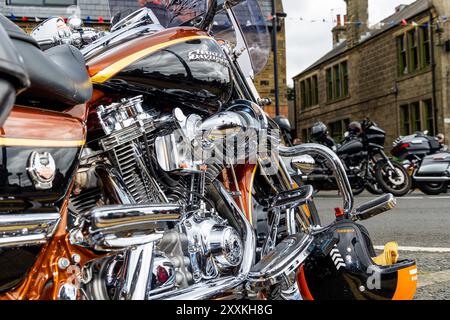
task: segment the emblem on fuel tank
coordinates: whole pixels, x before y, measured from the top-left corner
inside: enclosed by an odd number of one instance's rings
[[[32,181],[34,185],[37,190],[46,190],[51,189],[53,185],[53,181],[55,177],[56,169],[56,165],[53,157],[49,152],[45,152],[41,153],[35,151],[31,153],[28,162],[28,166],[27,170]]]
[[[229,67],[229,62],[223,54],[218,53],[205,50],[196,50],[188,53],[188,57],[189,61],[202,61],[215,62],[220,64],[226,67]]]

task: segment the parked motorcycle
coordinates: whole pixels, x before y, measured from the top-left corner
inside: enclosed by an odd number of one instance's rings
[[[119,21],[110,32],[80,51],[69,44],[52,46],[43,53],[35,41],[3,16],[0,22],[12,39],[16,54],[21,55],[31,81],[30,88],[17,96],[17,102],[1,131],[2,154],[0,196],[0,299],[263,299],[327,298],[324,292],[334,280],[333,298],[372,299],[412,299],[416,288],[416,264],[413,260],[398,261],[395,250],[385,250],[396,259],[387,260],[376,256],[367,233],[355,221],[368,219],[393,208],[396,200],[389,194],[354,210],[352,192],[342,163],[330,150],[320,145],[308,144],[292,147],[278,146],[277,126],[257,104],[259,98],[249,79],[258,65],[250,53],[256,51],[261,62],[261,37],[269,36],[256,1],[243,2],[191,1],[167,6],[168,25],[162,25],[154,13],[145,7]],[[296,186],[282,160],[287,157],[293,167],[301,166],[308,154],[326,157],[343,196],[343,207],[336,212],[336,223],[322,228],[314,202],[312,186]],[[226,38],[233,29],[235,42],[217,40],[210,35],[214,24],[216,37]],[[352,259],[336,260],[336,254],[349,255]],[[310,272],[319,267],[322,277]],[[374,276],[378,285],[370,285]],[[255,16],[259,24],[254,29]]]
[[[361,122],[354,122],[350,123],[346,136],[341,144],[337,144],[330,136],[326,125],[320,122],[315,124],[311,130],[311,141],[317,143],[324,145],[335,151],[344,164],[353,189],[354,194],[362,193],[365,189],[374,194],[380,194],[384,192],[391,193],[397,196],[404,196],[411,190],[411,179],[402,165],[389,159],[384,152],[385,132],[374,123],[368,120]],[[310,183],[320,190],[336,190],[336,184],[326,167],[322,166],[310,174],[302,177],[303,181]],[[319,163],[324,161],[319,159]]]
[[[447,192],[450,180],[450,155],[447,146],[440,144],[436,137],[428,136],[426,132],[417,132],[415,134],[403,137],[399,137],[393,144],[392,155],[403,161],[404,165],[411,176],[413,181],[413,187],[418,188],[427,195],[436,195]]]

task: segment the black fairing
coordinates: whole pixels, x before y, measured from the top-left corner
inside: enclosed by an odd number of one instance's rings
[[[43,148],[21,147],[0,147],[0,213],[5,214],[35,213],[42,212],[47,213],[58,212],[67,193],[77,165],[77,160],[79,153],[79,148]],[[9,290],[18,284],[26,275],[35,262],[40,251],[41,246],[35,246],[31,247],[9,248],[0,248],[0,292]],[[52,189],[41,191],[35,189],[27,173],[27,165],[28,159],[32,151],[42,152],[49,152],[54,158],[57,170]]]
[[[157,95],[159,99],[190,106],[196,105],[196,109],[201,108],[206,112],[215,112],[230,99],[233,88],[229,63],[220,46],[213,39],[196,39],[164,49],[152,54],[128,67],[122,71],[109,82],[112,84],[116,83]]]
[[[376,284],[370,278],[374,273],[370,267],[375,266],[371,257],[375,257],[375,253],[367,231],[364,227],[351,221],[341,221],[332,226],[329,232],[333,232],[337,234],[339,239],[334,251],[329,255],[322,257],[313,253],[307,260],[304,268],[305,276],[308,287],[315,300],[389,300],[393,298],[397,288],[397,271],[415,265],[415,261],[407,260],[403,261],[393,266],[376,266],[381,270],[380,281],[380,289],[370,289],[368,283]],[[340,261],[342,264],[338,267]]]
[[[386,132],[377,126],[375,125],[371,125],[370,127],[364,130],[365,139],[366,139],[369,145],[369,146],[379,148],[384,148],[386,137]]]

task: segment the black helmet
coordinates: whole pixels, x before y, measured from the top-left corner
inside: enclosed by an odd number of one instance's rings
[[[360,122],[354,121],[349,124],[348,129],[349,133],[352,134],[358,135],[358,134],[362,133],[362,126]]]
[[[311,130],[311,134],[312,138],[319,138],[327,135],[328,129],[326,125],[322,122],[318,122],[314,124]]]

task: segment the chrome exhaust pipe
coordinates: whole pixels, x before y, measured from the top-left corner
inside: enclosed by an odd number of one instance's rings
[[[105,206],[93,209],[83,217],[82,227],[73,233],[72,238],[74,243],[101,251],[111,251],[122,250],[136,246],[143,245],[160,240],[163,236],[162,232],[158,232],[166,229],[169,223],[178,223],[182,217],[182,207],[174,204],[157,204],[145,205],[134,204],[130,205],[123,205]]]
[[[419,182],[450,182],[450,177],[425,177],[419,176],[421,177],[415,176],[414,175],[413,179]]]
[[[0,214],[0,247],[10,247],[30,245],[37,245],[45,243],[54,233],[60,220],[60,215],[58,211],[53,213],[43,213],[7,214]]]

